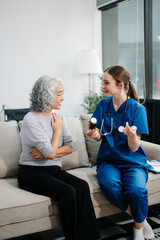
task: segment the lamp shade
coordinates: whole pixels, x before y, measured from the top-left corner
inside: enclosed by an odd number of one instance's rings
[[[78,73],[81,74],[102,74],[102,66],[101,66],[97,50],[95,49],[87,49],[83,50],[81,54],[79,63],[78,68]]]

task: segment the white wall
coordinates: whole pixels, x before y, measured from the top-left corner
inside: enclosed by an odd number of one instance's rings
[[[45,75],[62,78],[66,86],[65,95],[65,100],[62,109],[65,116],[71,116],[78,115],[85,112],[81,105],[84,93],[88,91],[88,80],[87,76],[83,77],[78,75],[76,70],[81,51],[90,48],[97,48],[101,59],[101,13],[96,8],[96,0],[9,0],[0,0],[0,109],[3,103],[9,108],[29,108],[29,94],[34,83],[40,76]],[[98,77],[94,81],[99,82]],[[99,85],[95,87],[99,89]]]

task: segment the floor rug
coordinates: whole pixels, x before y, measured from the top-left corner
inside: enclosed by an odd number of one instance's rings
[[[100,231],[101,237],[104,240],[132,240],[133,238],[133,221],[131,217],[124,213],[119,213],[121,214],[116,214],[111,216],[98,219],[97,218],[97,223]],[[58,228],[56,229],[50,230],[42,232],[14,238],[10,239],[11,240],[64,240],[64,238],[62,228]],[[153,239],[160,240],[160,204],[156,204],[149,207],[148,215],[147,220],[151,226],[155,234],[155,238]]]

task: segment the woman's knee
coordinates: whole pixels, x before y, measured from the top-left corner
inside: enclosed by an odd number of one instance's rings
[[[129,191],[128,190],[127,195],[129,195],[129,197],[138,201],[142,200],[143,199],[148,199],[148,190],[145,188],[144,188],[137,186],[132,186],[131,190],[130,188]]]
[[[64,188],[61,196],[61,198],[65,199],[65,201],[75,201],[77,193],[75,189],[71,186],[66,186],[65,190]]]
[[[90,189],[88,184],[85,180],[81,179],[79,183],[79,187],[78,185],[79,191],[83,192],[87,193],[86,192],[90,193]]]
[[[116,192],[121,192],[122,190],[122,186],[120,181],[115,181],[112,179],[113,180],[109,179],[104,179],[104,180],[99,182],[101,189],[109,194],[118,193]]]
[[[106,171],[102,169],[104,168],[99,168],[97,174],[97,178],[100,186],[102,190],[104,190],[110,192],[115,192],[120,191],[121,193],[122,189],[122,184],[120,175],[116,168],[112,168],[109,174],[107,171],[109,170]]]

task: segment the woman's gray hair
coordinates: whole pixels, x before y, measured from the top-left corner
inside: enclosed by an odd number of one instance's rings
[[[30,95],[30,99],[31,103],[30,108],[31,111],[42,112],[46,112],[44,111],[50,110],[53,105],[55,94],[55,93],[57,89],[60,85],[63,87],[63,81],[60,79],[56,78],[52,78],[48,76],[42,76],[36,81],[33,87],[32,91]]]

